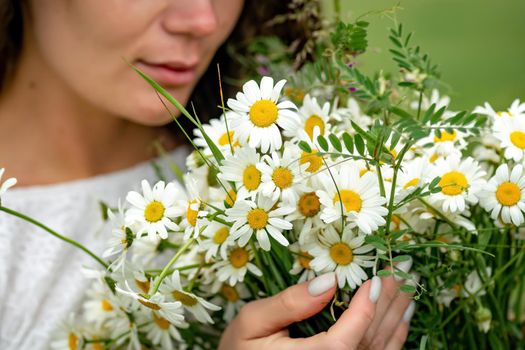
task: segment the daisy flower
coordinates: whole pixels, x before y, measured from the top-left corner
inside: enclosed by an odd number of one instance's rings
[[[257,165],[257,169],[261,170],[262,176],[261,194],[270,197],[274,200],[281,198],[285,201],[292,202],[298,198],[297,190],[303,187],[302,183],[304,182],[300,174],[305,171],[308,166],[303,164],[303,165],[296,163],[299,156],[299,150],[294,147],[290,144],[285,144],[284,152],[281,157],[276,151],[269,155],[262,156],[262,162]]]
[[[384,218],[387,214],[387,209],[383,206],[387,200],[379,194],[379,188],[376,176],[371,172],[365,172],[360,177],[360,171],[355,163],[347,162],[340,167],[339,171],[331,171],[335,180],[335,184],[330,175],[325,172],[318,175],[321,182],[323,189],[315,191],[322,205],[322,210],[321,219],[326,223],[331,223],[341,218],[342,214],[353,226],[358,226],[364,233],[369,234],[380,226],[386,223]]]
[[[245,276],[248,271],[257,276],[262,276],[262,272],[250,261],[255,257],[253,251],[247,246],[243,247],[239,246],[233,246],[228,249],[227,259],[220,261],[212,266],[217,270],[217,277],[219,281],[224,282],[228,281],[230,286],[234,286],[239,282],[243,282]]]
[[[453,213],[465,211],[467,203],[474,204],[478,202],[478,194],[485,183],[483,177],[485,173],[474,159],[469,157],[463,160],[457,155],[451,155],[443,159],[438,159],[435,164],[433,178],[439,176],[441,179],[438,184],[441,189],[441,191],[430,196],[430,200],[435,203],[441,204],[444,211]]]
[[[176,327],[168,320],[154,313],[151,313],[150,317],[143,317],[143,319],[137,321],[141,324],[146,323],[146,325],[140,329],[145,333],[147,338],[155,345],[160,346],[161,349],[165,350],[169,350],[174,349],[173,339],[177,340],[178,342],[182,341],[180,334]]]
[[[164,280],[160,289],[163,294],[171,296],[174,300],[178,301],[182,304],[183,308],[190,312],[200,323],[214,323],[207,310],[216,311],[220,310],[221,308],[192,293],[186,292],[183,288],[181,283],[179,271],[176,269],[172,275]]]
[[[500,218],[504,224],[512,224],[519,226],[525,222],[523,213],[525,210],[525,173],[522,165],[518,164],[510,171],[507,164],[501,164],[497,169],[494,176],[491,178],[481,194],[482,198],[480,205],[491,214],[492,219],[496,220]]]
[[[238,191],[236,197],[241,198],[251,197],[253,199],[258,192],[260,185],[261,185],[262,173],[257,167],[257,165],[260,161],[260,156],[254,148],[245,147],[236,151],[234,155],[226,156],[222,163],[218,177],[223,180],[235,182]]]
[[[72,312],[67,318],[67,319],[60,324],[53,337],[50,346],[51,350],[79,350],[83,348],[83,337],[80,332],[79,327],[75,318],[75,316]]]
[[[244,84],[243,88],[243,92],[238,92],[235,99],[228,99],[227,104],[237,115],[231,119],[232,128],[238,136],[241,143],[248,143],[250,147],[255,148],[260,147],[262,152],[273,151],[281,148],[282,144],[282,137],[279,127],[291,133],[297,124],[298,118],[296,112],[297,107],[291,102],[286,100],[279,102],[280,92],[287,81],[281,80],[274,85],[274,80],[270,77],[263,77],[259,86],[256,82],[252,80]]]
[[[347,101],[347,106],[335,108],[332,112],[331,117],[338,122],[343,129],[352,133],[356,133],[351,124],[351,120],[365,129],[372,125],[373,119],[369,116],[364,113],[356,100],[350,97]]]
[[[234,223],[231,229],[231,234],[233,239],[238,241],[241,246],[245,246],[255,232],[256,238],[262,249],[269,251],[271,246],[268,235],[275,239],[278,243],[284,246],[288,246],[289,242],[282,233],[283,230],[289,230],[293,227],[291,223],[283,219],[282,217],[293,212],[295,208],[287,206],[282,206],[272,209],[276,206],[277,201],[267,197],[259,195],[256,202],[249,200],[237,200],[233,207],[226,210],[226,214]]]
[[[179,191],[174,207],[174,215],[177,217],[182,217],[180,224],[180,228],[184,230],[184,239],[188,239],[192,237],[196,238],[199,236],[201,224],[200,225],[201,218],[205,216],[208,213],[202,209],[203,205],[201,199],[200,191],[202,183],[199,183],[197,179],[189,173],[184,177],[185,190]]]
[[[311,260],[314,259],[312,255],[308,253],[308,246],[311,246],[311,244],[303,246],[301,246],[297,241],[288,247],[293,254],[294,258],[294,262],[292,268],[289,272],[293,275],[301,274],[297,283],[299,283],[313,279],[316,275],[310,265]]]
[[[298,200],[294,203],[296,208],[292,213],[285,217],[285,220],[291,222],[295,222],[294,229],[299,228],[299,243],[304,244],[312,237],[311,233],[325,226],[325,223],[320,219],[321,211],[321,203],[319,197],[313,189],[314,188],[307,188],[304,192],[300,193]]]
[[[311,141],[319,135],[327,135],[329,129],[328,120],[329,122],[330,104],[326,101],[321,108],[316,98],[307,94],[304,98],[303,103],[299,110],[297,124],[291,133],[285,133],[285,136],[293,137],[301,133],[305,134]]]
[[[2,183],[2,177],[5,171],[5,168],[0,168],[0,199],[1,201],[1,196],[11,187],[15,185],[17,183],[17,179],[15,178],[9,178]]]
[[[521,103],[519,99],[515,99],[507,111],[498,111],[497,113],[489,103],[485,102],[483,106],[479,106],[474,109],[473,113],[481,114],[489,116],[494,121],[501,119],[511,118],[515,116],[517,117],[525,115],[525,103]]]
[[[504,157],[507,159],[511,159],[515,161],[520,161],[524,158],[525,146],[525,118],[507,118],[505,119],[499,119],[495,121],[493,128],[494,136],[501,141],[500,147],[504,150]]]
[[[232,245],[234,241],[230,235],[230,227],[221,223],[214,221],[210,221],[206,226],[201,235],[202,239],[199,243],[199,248],[201,251],[205,251],[205,260],[210,261],[219,253],[222,258],[226,260],[226,254],[228,246]]]
[[[439,136],[435,131],[431,132],[429,136],[423,138],[417,142],[420,146],[429,145],[433,146],[425,151],[427,153],[438,156],[445,157],[451,154],[458,153],[465,148],[467,144],[464,138],[465,134],[455,129],[450,132],[444,129],[442,129]]]
[[[372,251],[374,247],[368,244],[364,244],[365,240],[365,235],[356,235],[350,227],[346,226],[341,237],[333,226],[327,226],[320,236],[319,243],[308,251],[314,257],[310,262],[311,268],[316,272],[321,273],[335,271],[337,278],[339,288],[343,288],[347,284],[353,290],[369,278],[363,268],[368,268],[374,266],[375,255],[363,255]]]
[[[429,173],[429,168],[427,162],[422,158],[416,158],[415,160],[409,161],[404,162],[401,169],[398,171],[396,185],[396,198],[398,202],[418,188],[422,186],[427,182]]]
[[[109,290],[104,282],[97,280],[88,291],[87,294],[88,300],[83,305],[85,319],[89,322],[92,322],[97,329],[107,321],[115,317],[120,310],[120,304],[117,297]]]
[[[121,289],[118,285],[115,287],[116,291],[134,300],[140,304],[145,308],[168,320],[177,327],[183,328],[187,327],[187,323],[185,321],[183,313],[182,303],[178,301],[170,302],[166,302],[165,298],[162,294],[157,292],[149,298],[145,298],[142,294],[130,288],[127,279],[125,282],[126,289]]]
[[[211,293],[216,296],[211,301],[217,304],[222,303],[222,307],[224,311],[223,318],[228,323],[232,321],[235,316],[246,303],[244,300],[250,298],[250,293],[243,283],[237,283],[234,287],[227,284],[216,279],[211,287]]]
[[[223,153],[230,154],[232,148],[235,149],[241,145],[230,125],[230,119],[234,118],[234,112],[228,111],[225,116],[223,115],[218,119],[211,119],[209,124],[203,124],[202,126],[205,133]],[[193,134],[197,137],[193,141],[195,145],[203,149],[203,154],[209,156],[213,155],[205,139],[204,138],[200,129],[195,129]],[[228,131],[226,127],[226,121],[228,124]]]
[[[133,207],[127,210],[125,216],[126,226],[132,226],[136,225],[138,227],[137,236],[140,237],[147,232],[149,238],[153,240],[157,234],[164,239],[168,237],[167,229],[175,231],[180,228],[170,219],[176,217],[176,213],[174,204],[179,192],[173,183],[166,184],[162,181],[157,182],[152,190],[147,180],[142,180],[142,190],[143,194],[133,191],[129,192],[126,199]]]

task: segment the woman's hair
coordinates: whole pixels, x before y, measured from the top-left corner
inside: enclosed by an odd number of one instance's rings
[[[190,100],[194,105],[201,119],[205,120],[218,115],[220,111],[217,107],[220,103],[217,64],[220,65],[224,95],[229,96],[239,87],[234,84],[242,79],[239,63],[230,57],[227,49],[229,44],[235,43],[239,54],[247,54],[243,49],[255,37],[273,35],[278,36],[285,44],[298,43],[294,48],[299,51],[301,43],[306,42],[311,33],[312,19],[286,21],[287,15],[293,9],[300,10],[301,6],[315,6],[319,8],[318,0],[267,0],[261,1],[245,0],[245,4],[239,20],[230,36],[218,50],[210,65],[198,83]],[[0,0],[0,93],[4,90],[12,76],[22,48],[24,22],[24,0]],[[285,20],[269,22],[276,18],[283,18]]]

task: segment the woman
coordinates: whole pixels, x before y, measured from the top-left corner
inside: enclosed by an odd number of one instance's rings
[[[130,69],[128,63],[135,65],[158,81],[181,102],[195,101],[197,106],[217,106],[209,91],[216,91],[216,83],[210,83],[210,76],[215,74],[215,63],[224,57],[223,43],[256,34],[263,22],[287,5],[280,1],[266,1],[263,5],[239,0],[90,0],[0,0],[0,24],[5,26],[0,35],[0,162],[19,182],[19,188],[8,193],[3,200],[11,206],[84,243],[96,251],[102,250],[103,240],[90,231],[97,219],[96,199],[113,203],[142,178],[154,179],[154,175],[146,162],[153,157],[152,144],[159,141],[181,165],[187,151],[178,136],[166,127],[170,117],[151,88]],[[406,295],[398,295],[394,279],[375,279],[364,284],[353,299],[349,309],[329,332],[307,339],[292,339],[287,336],[287,325],[315,314],[335,293],[335,278],[332,272],[307,283],[295,286],[273,297],[249,303],[227,329],[221,340],[221,349],[309,349],[400,348],[406,337],[409,319],[413,310]],[[88,283],[77,271],[90,262],[79,252],[24,222],[2,215],[0,222],[0,349],[43,349],[48,347],[50,332],[78,303]],[[222,67],[228,67],[228,62],[223,60]]]

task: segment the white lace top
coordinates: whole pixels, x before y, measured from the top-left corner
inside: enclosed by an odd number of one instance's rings
[[[69,313],[78,307],[89,282],[80,272],[82,266],[99,267],[93,259],[78,249],[52,236],[43,229],[0,211],[0,350],[31,350],[48,349],[52,333],[60,322],[66,319]],[[109,236],[107,231],[102,230],[103,222],[99,205],[100,199],[111,206],[116,206],[118,198],[124,199],[129,190],[140,188],[140,181],[144,178],[155,182],[158,178],[150,162],[146,162],[127,169],[86,179],[51,185],[14,188],[10,189],[2,198],[3,205],[23,213],[38,220],[58,232],[80,242],[96,253],[100,255]],[[181,167],[184,166],[187,148],[180,148],[170,153],[170,158]],[[174,177],[169,173],[166,159],[154,161],[159,164],[168,178]]]

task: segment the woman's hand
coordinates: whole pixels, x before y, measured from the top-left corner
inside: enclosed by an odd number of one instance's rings
[[[332,298],[336,288],[335,274],[331,272],[304,283],[289,288],[274,296],[251,302],[245,305],[237,316],[226,329],[220,341],[219,350],[247,350],[270,349],[288,350],[295,349],[307,350],[314,349],[329,349],[338,350],[359,349],[388,350],[401,349],[407,337],[410,319],[414,310],[414,305],[408,294],[399,292],[399,283],[392,277],[382,279],[375,277],[362,285],[353,297],[349,306],[334,325],[327,331],[308,338],[290,338],[286,327],[293,323],[306,319],[321,311]]]

